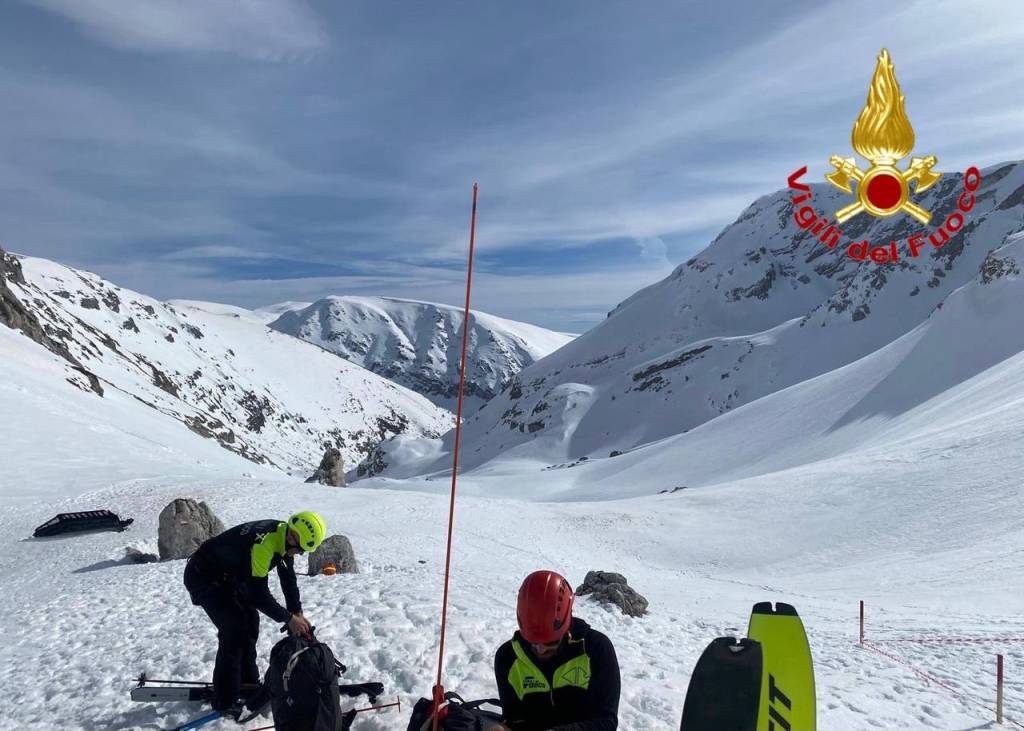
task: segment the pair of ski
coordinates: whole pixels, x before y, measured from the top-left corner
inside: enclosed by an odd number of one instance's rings
[[[802,622],[795,608],[789,604],[763,602],[753,605],[746,638],[722,637],[713,640],[701,655],[691,676],[679,731],[816,731],[816,699],[812,658]]]
[[[137,685],[131,689],[131,699],[135,701],[148,702],[210,702],[213,696],[212,683],[205,681],[176,681],[148,679],[144,673],[137,680]],[[375,682],[356,684],[338,684],[340,696],[354,698],[366,695],[371,705],[375,704],[384,691],[383,684]],[[212,711],[175,728],[170,731],[193,731],[224,716],[223,711]],[[251,692],[261,687],[257,685],[242,685],[243,692]],[[244,720],[249,721],[266,709],[265,705],[262,709],[257,709]]]

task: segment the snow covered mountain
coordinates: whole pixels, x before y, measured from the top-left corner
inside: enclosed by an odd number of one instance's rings
[[[741,633],[753,601],[786,601],[799,607],[814,655],[819,729],[966,729],[992,726],[996,652],[1006,656],[1006,723],[1024,723],[1024,645],[1019,641],[1024,595],[1012,589],[1024,563],[1020,437],[1024,429],[1024,240],[1017,168],[986,194],[985,235],[973,234],[943,272],[861,267],[825,294],[797,316],[790,301],[806,284],[776,261],[763,295],[734,299],[691,265],[622,304],[599,329],[610,342],[593,339],[568,362],[559,351],[532,366],[478,415],[534,399],[534,379],[551,378],[549,403],[530,416],[546,422],[538,429],[466,430],[467,443],[483,449],[491,438],[506,437],[505,451],[460,477],[445,685],[471,699],[494,696],[493,652],[515,629],[515,592],[523,576],[540,567],[556,568],[576,585],[589,569],[620,571],[651,602],[647,617],[628,617],[581,596],[573,611],[612,638],[622,668],[621,729],[677,729],[690,672],[710,638]],[[156,302],[45,261],[25,259],[24,282],[11,259],[0,279],[0,317],[34,336],[0,326],[0,579],[0,590],[19,599],[0,618],[0,631],[13,638],[0,677],[11,701],[0,718],[0,729],[144,729],[172,727],[206,711],[188,703],[135,703],[127,696],[134,675],[208,680],[214,664],[216,630],[181,586],[182,560],[136,565],[125,558],[126,547],[154,550],[160,509],[186,494],[206,501],[228,526],[317,504],[331,531],[349,536],[360,559],[361,574],[299,577],[306,612],[348,668],[347,681],[380,680],[405,709],[359,714],[354,729],[380,731],[406,727],[409,707],[435,682],[449,482],[431,475],[394,480],[395,468],[343,491],[297,483],[184,428],[164,410],[187,411],[159,386],[144,357],[176,385],[183,364],[217,355],[226,376],[251,389],[273,377],[289,403],[311,397],[329,367],[359,370],[321,349],[260,328],[268,316],[219,305]],[[96,533],[61,539],[29,539],[30,529],[59,512],[112,506],[135,521],[127,533]],[[633,431],[638,445],[616,456],[567,457],[580,428],[599,426],[593,412],[634,398],[628,411],[603,415],[608,432]],[[696,380],[713,395],[743,382],[742,398],[690,428],[703,414],[674,413],[699,398],[673,400]],[[390,441],[421,467],[444,457],[442,440],[403,436]],[[677,329],[659,317],[700,299],[708,304]],[[857,645],[857,600],[867,601],[870,647]],[[265,625],[258,644],[261,669],[278,634]],[[748,318],[747,333],[729,327],[730,311]],[[304,383],[285,386],[298,358]],[[759,372],[776,380],[752,397]],[[723,255],[718,274],[744,268]],[[288,447],[291,437],[283,426],[274,432]],[[880,285],[857,289],[864,274]],[[233,414],[229,388],[220,407]],[[694,261],[712,261],[718,244]]]
[[[382,439],[400,432],[434,437],[452,426],[451,415],[414,393],[317,347],[266,328],[264,317],[240,308],[203,303],[162,303],[109,283],[94,275],[41,259],[0,254],[5,262],[5,303],[21,307],[19,316],[0,319],[30,336],[7,338],[0,375],[9,388],[25,393],[24,373],[12,373],[17,364],[36,363],[33,372],[50,372],[49,380],[34,380],[30,396],[40,403],[66,400],[69,383],[98,400],[127,395],[134,408],[122,413],[114,423],[97,423],[94,428],[133,431],[141,410],[148,410],[253,462],[304,475],[313,472],[328,444],[339,448],[348,464],[356,463]],[[57,410],[52,413],[53,423],[43,432],[58,442],[68,438]],[[95,406],[96,414],[106,414],[105,407]],[[300,366],[303,378],[293,378]]]
[[[576,585],[589,569],[620,571],[650,602],[649,615],[634,619],[581,596],[573,611],[613,639],[621,667],[620,728],[641,731],[678,728],[690,671],[712,637],[741,634],[754,601],[786,601],[799,607],[814,657],[819,728],[938,730],[991,728],[996,652],[1006,655],[1006,724],[1022,723],[1024,647],[1019,641],[1024,595],[1012,589],[1024,563],[1020,434],[1024,431],[1024,328],[1007,326],[1024,295],[1024,236],[1017,236],[989,255],[978,273],[911,332],[856,362],[741,406],[696,428],[613,458],[586,460],[571,468],[539,469],[537,462],[495,462],[460,477],[456,551],[453,556],[445,685],[471,699],[494,696],[493,652],[514,631],[517,582],[537,567],[555,568]],[[360,714],[354,728],[364,731],[404,729],[411,706],[435,681],[449,481],[376,477],[339,491],[270,477],[231,479],[220,466],[146,479],[153,454],[110,441],[107,432],[85,430],[78,443],[84,453],[105,452],[105,459],[76,465],[73,482],[43,499],[0,505],[0,588],[19,600],[0,617],[0,630],[13,638],[0,677],[11,699],[0,729],[147,729],[172,727],[206,711],[188,703],[137,704],[127,697],[134,675],[207,680],[215,663],[215,629],[181,586],[182,561],[135,565],[125,558],[126,546],[154,550],[160,509],[183,494],[205,500],[228,525],[288,512],[315,501],[331,531],[351,537],[362,573],[299,578],[306,613],[346,666],[348,682],[379,680],[405,710]],[[23,424],[0,418],[0,475],[36,492],[50,483],[51,446],[39,439],[19,440]],[[28,531],[57,512],[113,506],[136,521],[127,533],[99,533],[64,539],[28,539]],[[92,403],[95,419],[111,401],[65,384],[75,408]],[[857,600],[868,604],[867,636],[878,651],[857,644]],[[261,669],[279,635],[265,625],[258,644]],[[33,410],[17,400],[14,414],[27,422]],[[240,462],[240,458],[197,438],[198,445]],[[0,347],[20,335],[0,327]],[[34,369],[24,369],[16,382],[31,385]],[[63,668],[59,683],[53,682],[52,665]]]
[[[463,316],[460,308],[411,300],[382,297],[329,297],[310,304],[290,303],[264,308],[259,312],[280,312],[280,317],[269,324],[272,328],[319,345],[382,376],[424,395],[436,404],[452,411],[456,409]],[[471,315],[464,414],[472,413],[502,390],[519,371],[571,341],[572,336],[474,311]]]
[[[555,465],[608,456],[683,433],[773,393],[839,369],[884,348],[921,325],[953,292],[1004,265],[995,253],[1024,228],[1024,165],[1008,163],[984,169],[975,205],[962,229],[939,249],[928,244],[919,257],[882,265],[854,260],[840,250],[830,250],[794,222],[789,190],[782,190],[756,201],[702,252],[661,281],[633,295],[612,311],[606,321],[546,358],[524,369],[509,387],[471,418],[463,432],[463,466],[469,470],[497,457]],[[364,464],[362,472],[406,476],[448,469],[451,433],[443,441],[397,438],[386,443]],[[842,226],[848,240],[902,241],[921,228],[904,216],[877,219],[862,215]],[[963,176],[949,173],[918,202],[929,211],[952,211],[963,188]],[[845,203],[841,194],[825,185],[812,185],[816,209],[831,212]],[[1006,340],[1023,325],[1015,309],[990,315],[1000,322]],[[952,357],[952,341],[961,335],[949,331],[949,354],[938,358]]]

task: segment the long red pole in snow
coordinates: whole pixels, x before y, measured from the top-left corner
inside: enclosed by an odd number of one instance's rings
[[[475,182],[473,188],[471,220],[464,314],[462,343],[453,456],[453,463],[448,523],[447,550],[445,567],[439,652],[436,682],[433,691],[433,709],[432,730],[437,731],[440,718],[439,710],[443,701],[444,692],[442,681],[449,587],[457,476],[461,430],[465,375],[469,328],[473,257],[475,241],[475,227],[477,206],[478,186]]]

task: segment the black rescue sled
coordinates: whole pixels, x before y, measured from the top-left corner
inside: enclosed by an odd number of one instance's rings
[[[106,531],[110,530],[123,531],[134,521],[130,518],[123,520],[116,514],[108,510],[93,510],[68,513],[61,513],[37,527],[32,537],[39,538],[86,531]]]

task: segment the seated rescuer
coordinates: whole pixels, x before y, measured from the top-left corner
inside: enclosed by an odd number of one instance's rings
[[[324,540],[326,529],[322,516],[314,512],[304,511],[293,514],[286,523],[274,519],[249,522],[236,526],[204,542],[188,560],[184,574],[184,582],[193,603],[203,608],[218,629],[218,647],[213,678],[214,708],[238,715],[241,684],[259,684],[260,678],[256,662],[256,647],[259,631],[259,611],[278,622],[286,623],[291,634],[306,634],[311,626],[303,614],[293,563],[295,554],[314,551]],[[268,574],[275,567],[288,608],[281,607],[269,590]]]
[[[572,617],[574,592],[566,579],[553,571],[537,571],[526,577],[519,591],[517,609],[519,631],[498,649],[495,658],[495,672],[506,728],[518,731],[600,731],[617,729],[620,688],[620,671],[613,645],[607,636],[592,628],[581,619]]]

